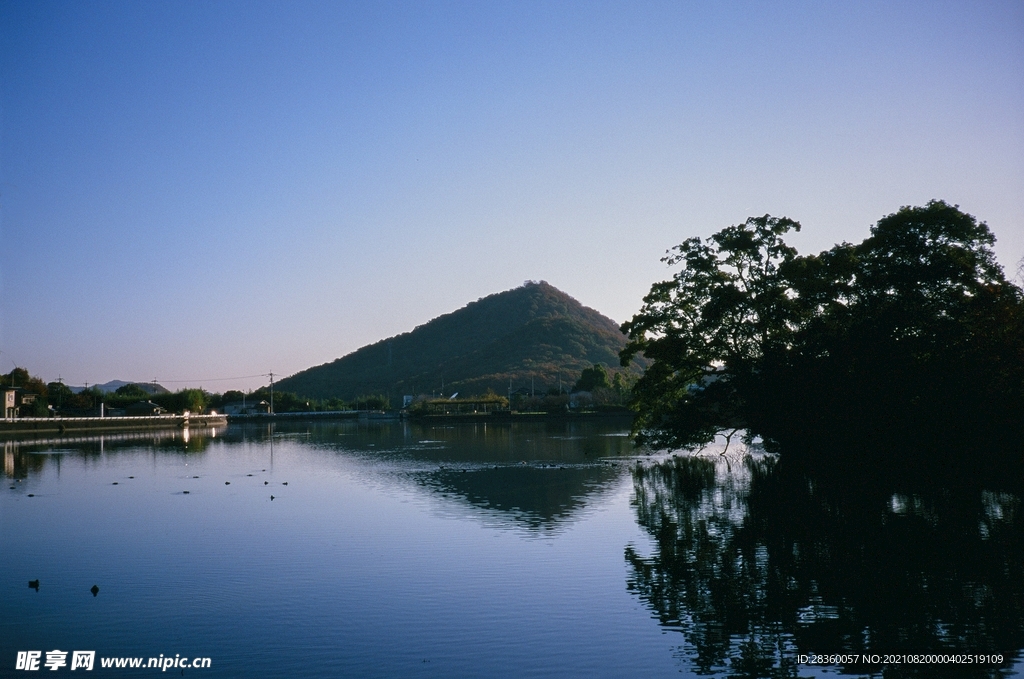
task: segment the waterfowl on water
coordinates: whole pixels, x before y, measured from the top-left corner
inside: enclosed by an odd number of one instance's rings
[[[39,590],[40,582],[37,578],[36,580],[32,580],[28,582],[28,586],[33,589],[37,591]]]

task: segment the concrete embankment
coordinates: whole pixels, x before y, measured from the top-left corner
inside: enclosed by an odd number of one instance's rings
[[[202,427],[227,425],[227,418],[223,415],[159,415],[153,416],[118,417],[44,418],[21,418],[0,420],[0,436],[11,435],[56,434],[81,434],[97,432],[106,432],[182,428],[191,426]]]

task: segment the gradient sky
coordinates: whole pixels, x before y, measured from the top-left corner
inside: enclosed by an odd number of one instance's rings
[[[793,240],[802,253],[864,239],[872,223],[903,206],[943,198],[987,222],[998,238],[997,255],[1012,278],[1024,251],[1024,2],[581,2],[60,2],[0,0],[0,372],[19,365],[46,379],[78,384],[124,379],[219,390],[265,385],[264,372],[288,375],[422,323],[489,294],[541,278],[619,322],[632,316],[652,283],[671,276],[659,258],[681,240],[767,213],[800,220],[805,230]]]

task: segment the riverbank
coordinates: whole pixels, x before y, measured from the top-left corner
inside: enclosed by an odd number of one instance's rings
[[[59,434],[62,435],[139,430],[150,430],[180,428],[195,426],[205,427],[226,425],[228,420],[225,415],[159,415],[157,416],[114,417],[48,418],[20,418],[0,420],[0,437],[12,436]]]

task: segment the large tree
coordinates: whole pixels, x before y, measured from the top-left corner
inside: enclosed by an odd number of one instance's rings
[[[692,447],[710,441],[717,433],[742,428],[774,445],[789,445],[810,439],[862,437],[873,432],[885,438],[895,431],[942,440],[995,427],[1014,428],[1024,419],[1024,303],[1021,290],[1006,280],[990,249],[995,239],[985,224],[939,200],[922,207],[907,207],[878,221],[861,245],[843,243],[817,255],[800,256],[782,238],[800,225],[788,219],[763,216],[726,229],[705,240],[693,237],[671,251],[665,261],[681,267],[671,280],[654,284],[639,313],[622,327],[630,339],[620,358],[626,363],[640,352],[653,362],[634,389],[638,436],[643,442],[674,447]]]

